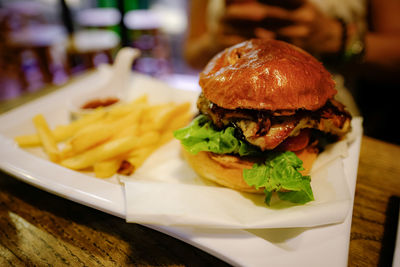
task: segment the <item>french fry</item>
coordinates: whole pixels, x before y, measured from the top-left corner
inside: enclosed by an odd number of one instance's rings
[[[69,143],[73,152],[77,154],[90,148],[97,144],[98,144],[110,138],[113,134],[109,132],[109,127],[105,127],[102,123],[98,123],[84,128],[80,131],[74,136],[72,138]]]
[[[158,132],[152,131],[142,135],[141,137],[138,137],[138,139],[140,143],[140,145],[134,149],[131,150],[130,153],[128,153],[126,157],[128,158],[134,156],[143,152],[143,151],[147,151],[148,148],[151,148],[157,145],[161,137],[161,136]]]
[[[140,148],[133,150],[127,155],[127,159],[126,160],[133,165],[135,169],[139,168],[152,153],[160,147],[172,139],[173,136],[171,132],[171,134],[167,136],[163,135],[160,135],[158,139],[151,139],[154,140],[150,143],[143,143],[143,144]],[[147,141],[150,141],[150,137],[149,140]]]
[[[135,151],[134,151],[128,155],[128,158],[126,159],[130,164],[134,166],[135,170],[142,166],[146,159],[159,147],[157,143],[156,145],[154,145],[142,148]]]
[[[159,104],[150,106],[150,105],[145,108],[142,115],[140,122],[141,123],[151,123],[157,118],[159,118],[161,112],[163,112],[163,110],[170,108],[171,104],[169,103],[165,103],[163,104]]]
[[[168,126],[164,129],[163,129],[159,143],[162,145],[168,142],[173,139],[173,131],[183,127],[189,123],[193,116],[191,113],[183,113],[173,119]]]
[[[85,127],[94,123],[95,123],[105,117],[106,113],[107,112],[103,109],[99,108],[100,109],[97,109],[91,113],[83,116],[67,125],[62,125],[55,127],[54,132],[57,142],[63,141],[71,137],[83,127]]]
[[[55,139],[52,133],[49,128],[47,123],[43,115],[39,114],[40,115],[36,115],[33,119],[33,122],[40,140],[46,153],[49,157],[51,161],[56,162],[60,159],[60,153]]]
[[[126,161],[130,163],[134,168],[135,170],[141,166],[150,154],[151,155],[159,146],[160,148],[160,143],[159,141],[161,137],[160,133],[154,132],[150,132],[141,137],[141,143],[140,147],[137,148],[132,150],[126,157]]]
[[[169,116],[165,116],[162,120],[167,120],[170,124],[164,129],[161,132],[160,138],[156,141],[150,146],[143,147],[139,149],[134,150],[130,153],[128,155],[127,161],[131,163],[136,169],[140,167],[149,156],[156,150],[163,145],[172,140],[173,136],[173,131],[180,128],[184,126],[189,122],[193,115],[189,113],[189,109],[190,105],[185,103],[186,104],[179,105],[178,108],[172,110],[179,110],[183,109],[184,112],[179,111],[180,114],[175,117],[171,120],[169,120]],[[143,125],[142,131],[149,130],[146,128],[153,128],[148,125]],[[173,113],[171,112],[169,115]]]
[[[114,139],[128,136],[138,136],[139,134],[139,124],[133,124],[129,126],[128,126],[124,129],[118,133],[113,136]]]
[[[186,102],[178,105],[171,105],[171,107],[162,114],[161,115],[154,124],[154,129],[159,131],[168,127],[168,126],[175,118],[181,114],[185,114],[189,111],[190,107],[190,103]]]
[[[137,139],[130,137],[126,137],[118,139],[102,144],[75,156],[66,159],[61,161],[61,165],[62,165],[71,169],[79,170],[93,166],[94,163],[112,158],[125,153],[129,151],[139,144]]]
[[[65,159],[74,155],[75,153],[69,141],[68,141],[64,143],[64,147],[62,148],[60,152],[60,156],[61,160]]]
[[[57,143],[65,140],[73,135],[80,129],[84,126],[89,125],[94,122],[102,118],[106,114],[104,110],[100,109],[84,116],[79,119],[74,121],[67,125],[61,125],[56,127],[52,132],[52,133]],[[41,146],[41,141],[38,134],[32,134],[30,135],[24,135],[15,137],[14,139],[20,147],[24,147]]]
[[[157,134],[153,132],[151,132],[146,135],[136,138],[130,136],[112,140],[103,144],[102,144],[75,156],[66,159],[61,161],[61,165],[73,169],[78,170],[90,167],[97,162],[102,161],[113,158],[126,153],[139,146],[144,143],[147,144],[152,142],[153,138],[156,138]]]
[[[117,172],[120,174],[126,175],[130,175],[134,172],[135,168],[134,166],[127,161],[125,160],[124,159],[121,163],[119,168]]]
[[[116,173],[119,169],[122,162],[122,159],[118,158],[113,158],[115,159],[111,159],[94,163],[93,167],[94,171],[96,177],[102,178],[106,178],[110,177]]]
[[[187,125],[191,120],[193,118],[193,114],[189,112],[185,112],[187,113],[183,113],[177,116],[171,121],[167,127],[165,127],[164,131],[170,131],[172,134],[172,131],[174,131]]]
[[[127,161],[128,164],[124,163],[126,162],[120,158],[125,158],[129,156],[128,154],[123,157],[115,158],[99,162],[93,163],[94,170],[96,177],[104,178],[113,176],[118,170],[119,173],[127,175],[131,173],[136,167],[127,165],[132,165]],[[138,142],[141,147],[149,146],[158,140],[160,136],[157,132],[150,132],[138,138]],[[143,149],[139,147],[139,151],[143,151]],[[136,149],[135,149],[130,153],[135,153]]]
[[[121,117],[134,112],[140,107],[148,106],[148,95],[144,95],[126,104],[117,106],[112,109],[109,110],[109,114],[108,115],[111,119]]]
[[[84,128],[75,135],[70,141],[73,150],[77,153],[79,153],[88,149],[109,139],[113,136],[124,131],[127,127],[127,125],[134,125],[138,120],[140,116],[142,108],[140,108],[135,112],[133,112],[114,121],[109,123],[97,123]]]
[[[23,135],[15,137],[14,140],[20,147],[32,147],[41,145],[41,142],[39,136],[36,134],[32,134],[28,135]]]

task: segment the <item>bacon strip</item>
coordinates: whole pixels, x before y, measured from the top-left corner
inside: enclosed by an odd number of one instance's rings
[[[269,129],[264,135],[257,134],[258,130],[259,124],[253,122],[249,124],[244,121],[237,122],[237,124],[242,130],[243,134],[248,142],[261,148],[261,150],[270,150],[275,148],[287,138],[296,126],[298,122],[292,119],[285,121],[282,123],[273,124]]]

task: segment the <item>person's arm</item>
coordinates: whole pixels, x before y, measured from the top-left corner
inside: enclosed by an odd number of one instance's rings
[[[374,66],[390,72],[400,72],[400,34],[377,33],[371,32],[366,35],[366,53],[364,57],[364,61],[366,64],[370,64]]]
[[[378,68],[386,72],[395,73],[400,73],[400,16],[399,18],[400,10],[400,1],[396,0],[371,0],[371,13],[372,19],[371,24],[371,30],[366,34],[365,43],[365,50],[364,61],[366,65]]]

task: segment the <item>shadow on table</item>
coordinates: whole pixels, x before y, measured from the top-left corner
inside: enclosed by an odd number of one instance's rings
[[[386,211],[386,219],[384,227],[384,232],[382,240],[382,245],[380,253],[379,261],[378,266],[392,266],[392,264],[396,242],[399,220],[400,200],[400,196],[390,196]]]

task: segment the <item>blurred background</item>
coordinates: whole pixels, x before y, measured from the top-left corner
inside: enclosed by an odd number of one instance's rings
[[[78,0],[34,0],[24,1],[0,0],[0,100],[15,98],[25,93],[39,90],[45,86],[51,84],[59,85],[68,81],[73,76],[104,63],[112,63],[118,49],[124,46],[130,46],[138,48],[143,52],[141,58],[135,62],[133,69],[156,77],[167,77],[172,74],[195,73],[192,69],[185,64],[180,50],[187,27],[187,1],[183,0]]]
[[[400,0],[288,0],[282,1],[270,0],[75,0],[0,0],[0,104],[38,91],[51,85],[62,85],[74,77],[98,66],[103,63],[111,63],[120,47],[129,46],[139,48],[143,54],[135,62],[132,69],[164,80],[178,87],[197,87],[197,73],[214,54],[231,45],[252,37],[284,40],[298,45],[318,58],[335,76],[338,86],[347,88],[354,98],[364,120],[364,128],[367,135],[391,142],[400,144],[396,123],[400,114],[397,109],[400,67]]]

